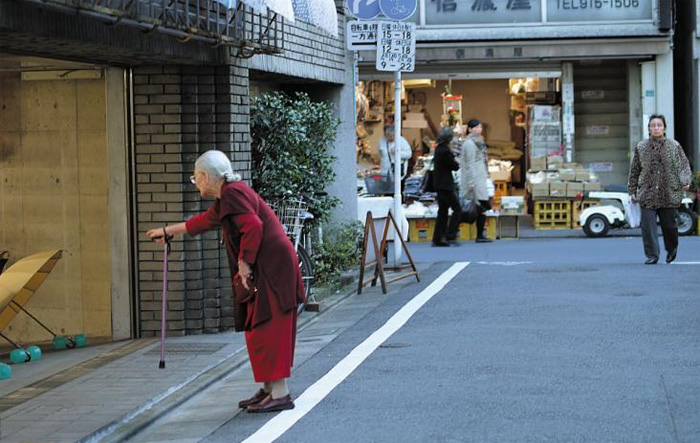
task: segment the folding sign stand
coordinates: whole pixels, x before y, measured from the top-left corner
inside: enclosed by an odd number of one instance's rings
[[[387,220],[384,227],[381,244],[378,248],[376,233],[374,227],[374,220],[371,213],[368,210],[365,226],[362,257],[360,268],[360,275],[358,285],[358,294],[361,294],[363,287],[371,282],[371,286],[376,286],[377,278],[381,281],[383,294],[387,293],[387,284],[414,275],[419,283],[420,277],[411,255],[401,235],[397,224],[391,211],[389,211]],[[409,264],[397,267],[388,268],[382,267],[382,261],[387,248],[389,227],[391,222],[394,227],[396,236],[402,244],[403,250],[409,260]],[[370,263],[366,263],[367,245],[370,232],[372,237],[372,242],[375,253],[375,260]],[[396,272],[410,268],[410,272],[397,275],[387,281],[384,272],[386,268]],[[375,271],[372,279],[364,282],[364,274],[365,268],[375,264]]]
[[[376,286],[377,277],[379,276],[382,287],[382,293],[387,294],[387,288],[382,263],[383,255],[380,251],[374,226],[374,220],[371,211],[367,211],[363,240],[362,255],[360,266],[360,272],[358,286],[358,294],[361,294],[363,287],[371,281],[372,286]],[[373,261],[369,263],[366,263],[367,257],[367,248],[370,235],[375,256]],[[364,281],[365,267],[375,265],[374,275],[372,280]]]

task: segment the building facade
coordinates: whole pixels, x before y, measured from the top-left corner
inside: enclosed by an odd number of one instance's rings
[[[313,98],[334,101],[340,119],[352,122],[353,90],[347,83],[353,67],[343,47],[344,14],[338,14],[339,37],[333,37],[301,19],[291,23],[271,11],[258,12],[240,3],[234,11],[215,1],[125,2],[101,0],[39,2],[14,0],[0,3],[0,153],[2,244],[14,260],[38,251],[62,248],[64,257],[29,306],[56,331],[109,339],[155,336],[160,329],[163,250],[144,236],[148,229],[183,220],[209,206],[189,183],[196,157],[209,148],[224,151],[245,179],[250,178],[249,105],[252,91],[310,91]],[[232,327],[232,306],[227,261],[216,231],[200,237],[175,241],[170,255],[168,333],[178,335],[217,332]],[[5,333],[24,342],[51,339],[20,315]],[[351,148],[355,129],[350,125],[341,126],[337,142],[338,171],[355,156]],[[340,184],[329,190],[344,201],[337,218],[354,217],[355,196],[348,194]]]
[[[560,152],[569,161],[575,161],[595,171],[604,185],[626,184],[632,148],[645,134],[648,115],[663,113],[669,122],[669,136],[674,137],[674,82],[672,2],[661,0],[421,0],[411,20],[417,24],[416,70],[403,76],[407,79],[430,79],[437,83],[436,93],[421,91],[420,95],[427,97],[426,109],[434,106],[437,116],[442,110],[439,97],[446,85],[461,96],[463,118],[477,117],[488,124],[488,135],[495,139],[517,142],[518,147],[529,152],[528,139],[518,141],[516,110],[514,86],[519,80],[536,79],[535,93],[527,103],[553,104],[560,107],[561,143]],[[375,52],[361,51],[360,78],[367,81],[392,79],[388,74],[375,69]],[[522,166],[523,174],[527,167],[527,155]],[[555,148],[548,155],[557,154]]]

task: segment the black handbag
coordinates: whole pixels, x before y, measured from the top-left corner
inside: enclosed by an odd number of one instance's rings
[[[433,165],[432,160],[423,176],[421,184],[421,192],[428,193],[436,192],[434,187],[433,178]]]
[[[478,200],[474,197],[470,198],[466,198],[460,199],[460,204],[462,211],[462,215],[461,222],[469,224],[475,223],[478,218],[481,209]]]

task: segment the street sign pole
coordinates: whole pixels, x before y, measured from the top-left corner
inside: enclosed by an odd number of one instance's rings
[[[399,146],[401,138],[401,103],[402,81],[401,70],[396,70],[394,76],[394,130],[395,134],[394,149],[394,209],[393,213],[398,225],[398,232],[395,233],[394,244],[394,267],[399,268],[401,264],[401,257],[402,253],[401,240],[404,236],[404,231],[403,217],[400,217],[402,206],[401,179],[401,150]]]
[[[348,49],[353,50],[377,48],[376,69],[380,71],[394,71],[394,135],[394,193],[393,218],[399,222],[395,224],[394,247],[394,268],[401,268],[402,246],[405,228],[402,222],[403,218],[398,216],[402,213],[401,172],[401,100],[402,86],[401,71],[413,72],[415,65],[415,47],[416,35],[414,22],[403,22],[415,13],[417,6],[417,0],[348,0],[348,7],[355,17],[366,20],[376,17],[381,12],[386,17],[395,22],[373,22],[359,23],[351,22],[347,23]]]

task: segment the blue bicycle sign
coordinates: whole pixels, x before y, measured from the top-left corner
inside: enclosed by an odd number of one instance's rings
[[[413,15],[417,7],[417,0],[379,0],[379,7],[382,13],[389,19],[399,21],[405,20]]]

